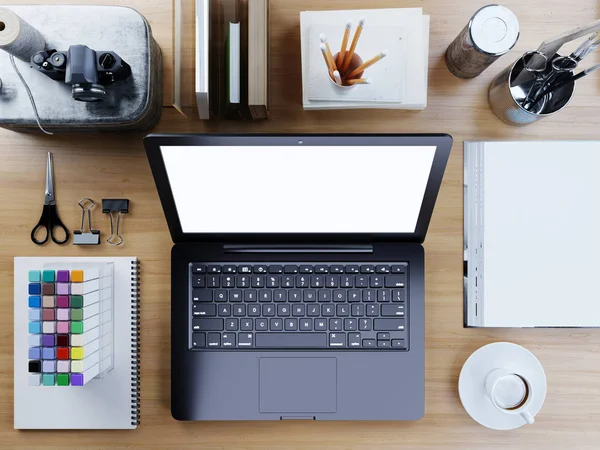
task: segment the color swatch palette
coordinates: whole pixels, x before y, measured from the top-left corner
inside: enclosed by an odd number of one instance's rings
[[[28,327],[29,337],[28,360],[29,386],[83,386],[112,364],[112,298],[111,279],[103,274],[101,268],[87,268],[83,270],[47,270],[30,270],[28,277]]]

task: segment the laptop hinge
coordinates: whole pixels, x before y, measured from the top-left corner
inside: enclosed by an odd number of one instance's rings
[[[225,253],[373,253],[373,245],[368,245],[295,245],[251,245],[225,244],[223,247]]]
[[[316,420],[316,417],[314,416],[280,416],[280,420]]]

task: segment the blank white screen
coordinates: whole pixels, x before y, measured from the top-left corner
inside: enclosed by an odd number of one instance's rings
[[[306,147],[300,146],[162,146],[161,150],[183,233],[414,233],[435,154],[436,147],[351,146],[347,147],[323,146]]]

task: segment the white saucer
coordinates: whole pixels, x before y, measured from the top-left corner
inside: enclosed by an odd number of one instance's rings
[[[460,399],[467,413],[476,421],[486,427],[497,430],[507,430],[514,429],[526,424],[523,418],[519,415],[506,414],[498,410],[486,396],[484,388],[484,380],[489,371],[495,368],[505,368],[521,374],[528,379],[532,386],[534,393],[531,403],[530,413],[534,416],[540,411],[545,399],[547,386],[545,373],[542,366],[538,360],[530,351],[516,344],[504,342],[499,342],[486,345],[478,349],[467,359],[460,373],[458,386]]]

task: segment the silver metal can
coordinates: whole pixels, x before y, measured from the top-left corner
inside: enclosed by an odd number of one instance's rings
[[[519,37],[519,22],[514,13],[504,6],[493,4],[482,7],[474,14],[467,25],[449,46],[446,52],[446,64],[451,73],[460,78],[475,78],[501,56],[511,50],[517,42]]]

